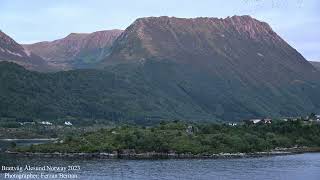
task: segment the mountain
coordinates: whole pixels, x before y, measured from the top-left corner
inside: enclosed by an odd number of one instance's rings
[[[122,30],[108,30],[104,31],[100,31],[92,33],[71,33],[66,37],[62,39],[57,40],[50,42],[41,42],[27,45],[23,45],[25,49],[34,53],[38,55],[47,61],[61,69],[68,69],[87,68],[92,66],[93,64],[109,54],[109,50],[111,46],[114,41],[122,32]]]
[[[267,23],[259,21],[249,16],[234,16],[223,19],[213,18],[197,18],[191,19],[168,17],[151,17],[138,19],[123,32],[114,43],[111,54],[103,60],[101,65],[108,66],[116,64],[139,64],[147,73],[147,78],[158,83],[158,87],[164,89],[168,92],[180,97],[191,99],[193,103],[199,105],[203,111],[223,119],[235,119],[274,116],[290,116],[304,114],[315,111],[319,112],[319,72],[298,52],[277,35]]]
[[[320,62],[314,61],[310,61],[310,62],[313,66],[319,70],[320,70]]]
[[[7,61],[14,62],[18,64],[22,65],[29,69],[33,70],[42,71],[50,71],[51,69],[48,65],[43,59],[36,55],[24,49],[21,45],[16,42],[10,37],[4,33],[5,32],[0,31],[0,61]]]
[[[0,116],[9,117],[29,117],[47,119],[54,119],[67,116],[118,120],[134,120],[175,119],[202,121],[228,120],[233,121],[251,118],[256,118],[305,115],[311,112],[320,112],[320,89],[319,72],[299,53],[274,32],[268,24],[247,16],[234,16],[223,19],[211,18],[198,18],[190,19],[166,17],[151,17],[138,19],[116,38],[106,54],[97,62],[99,69],[86,69],[52,73],[42,73],[32,72],[11,63],[0,63]],[[75,66],[70,63],[65,66]],[[69,61],[60,61],[66,63]]]
[[[249,16],[234,16],[223,19],[213,18],[198,18],[190,19],[170,17],[156,17],[142,18],[138,19],[124,31],[115,42],[110,55],[106,58],[104,63],[108,64],[110,60],[119,63],[116,61],[140,61],[146,59],[170,59],[170,61],[181,63],[213,63],[217,63],[221,62],[226,63],[237,63],[245,66],[249,65],[262,64],[261,62],[273,63],[289,65],[290,64],[302,65],[302,69],[311,67],[300,54],[275,33],[267,23],[259,21]],[[279,61],[279,55],[286,56],[288,58]],[[277,55],[276,59],[270,58]]]

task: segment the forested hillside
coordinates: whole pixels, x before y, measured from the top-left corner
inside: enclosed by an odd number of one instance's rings
[[[31,72],[16,64],[4,62],[0,63],[0,116],[8,117],[53,119],[66,116],[96,118],[100,118],[108,120],[134,120],[139,121],[161,119],[181,119],[198,121],[239,120],[246,118],[281,116],[291,116],[307,114],[318,109],[316,102],[319,93],[315,87],[303,84],[300,86],[276,91],[272,85],[269,90],[258,84],[252,88],[237,85],[214,77],[209,78],[205,71],[200,73],[196,70],[168,62],[149,61],[144,64],[126,64],[109,67],[103,70],[77,70],[53,73],[46,73]],[[221,88],[227,85],[231,89],[225,89],[222,94]]]

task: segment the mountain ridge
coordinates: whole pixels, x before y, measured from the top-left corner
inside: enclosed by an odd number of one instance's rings
[[[30,114],[39,118],[51,117],[56,118],[67,116],[100,118],[133,119],[147,119],[153,117],[161,119],[181,119],[201,121],[228,120],[232,121],[251,118],[291,116],[299,116],[320,111],[320,83],[319,79],[320,73],[301,54],[282,39],[269,25],[248,16],[234,16],[223,19],[213,18],[197,18],[193,19],[162,17],[139,18],[115,38],[111,46],[107,48],[107,53],[102,53],[101,59],[95,61],[91,64],[98,69],[84,70],[74,70],[49,74],[37,74],[12,67],[13,75],[6,76],[8,65],[2,65],[3,71],[0,80],[3,84],[11,82],[0,89],[2,114],[12,116],[16,112],[21,111],[20,116],[26,116]],[[81,34],[71,34],[67,37],[81,39],[87,35]],[[19,104],[10,104],[11,99],[16,99]],[[36,97],[37,101],[30,101],[31,97]],[[18,89],[23,91],[9,91],[13,89]],[[10,77],[17,77],[9,81]],[[76,50],[82,49],[76,46]]]
[[[40,57],[26,50],[19,44],[6,34],[4,32],[0,31],[0,61],[10,61],[24,66],[29,69],[39,71],[50,71],[52,70],[46,62]]]
[[[197,45],[202,45],[203,48],[211,48],[214,47],[212,43],[214,40],[218,40],[225,37],[224,33],[229,33],[228,31],[232,30],[238,33],[248,33],[248,38],[253,38],[257,40],[263,40],[260,35],[262,31],[265,34],[270,33],[275,34],[267,23],[259,21],[248,16],[235,16],[224,18],[181,18],[163,16],[159,17],[154,17],[140,18],[133,22],[118,39],[119,42],[115,42],[115,46],[120,45],[129,45],[132,40],[129,36],[135,35],[136,44],[140,42],[144,43],[143,47],[151,57],[160,55],[156,53],[160,51],[161,47],[155,47],[162,45],[158,44],[150,48],[150,44],[160,42],[165,40],[167,44],[163,44],[162,47],[173,45],[175,50],[179,47],[183,49],[183,44],[192,45],[192,41],[184,40],[183,42],[183,36],[182,39],[180,33],[201,36],[200,32],[205,37],[212,37],[205,42],[207,44],[201,44],[197,42],[193,42]],[[115,54],[120,54],[124,57],[120,57],[116,59],[126,59],[131,58],[126,55],[131,53],[125,52],[117,52],[117,47],[112,51],[110,59],[114,58]],[[171,37],[166,37],[169,39],[161,39],[160,35],[151,34],[153,29],[157,33],[161,33]],[[272,36],[273,39],[268,39],[278,42],[283,42],[279,36]],[[126,38],[129,42],[121,42],[121,40]],[[162,54],[171,54],[170,50]],[[200,47],[192,50],[201,51]],[[135,49],[135,47],[128,47],[128,49]],[[187,53],[185,49],[183,53]],[[139,54],[138,50],[135,54]],[[199,40],[204,41],[204,38]],[[133,59],[137,57],[132,57]]]
[[[64,38],[52,41],[46,41],[22,46],[26,49],[38,55],[46,60],[52,64],[65,70],[90,67],[94,63],[104,56],[108,55],[108,50],[111,46],[113,42],[122,32],[122,30],[115,29],[109,30],[98,31],[91,33],[71,33]]]

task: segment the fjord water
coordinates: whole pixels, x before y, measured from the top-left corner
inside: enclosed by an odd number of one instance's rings
[[[132,160],[110,159],[75,159],[69,158],[19,157],[4,155],[0,155],[0,159],[1,165],[21,165],[42,166],[46,165],[55,166],[60,166],[79,165],[82,169],[76,173],[79,179],[83,180],[87,179],[92,180],[124,180],[128,179],[147,180],[213,180],[217,179],[222,180],[236,179],[243,180],[253,179],[262,180],[316,180],[320,179],[320,153],[307,153],[282,156],[274,156],[255,158],[229,159],[180,159],[158,160]],[[2,171],[0,179],[4,178]]]

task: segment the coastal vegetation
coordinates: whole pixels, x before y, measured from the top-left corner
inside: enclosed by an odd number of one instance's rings
[[[227,153],[243,152],[244,153],[270,151],[279,148],[304,147],[320,147],[320,125],[317,123],[306,123],[302,120],[290,121],[278,121],[274,120],[271,124],[248,124],[236,125],[220,124],[214,123],[210,124],[190,123],[177,121],[171,122],[161,122],[160,124],[148,127],[135,125],[122,125],[111,128],[106,128],[93,132],[88,132],[81,135],[70,135],[54,143],[37,145],[33,145],[28,147],[18,147],[13,151],[22,152],[29,152],[52,153],[58,152],[63,153],[124,153],[128,152],[133,153],[144,153],[148,152],[169,153],[209,154],[222,152]]]

